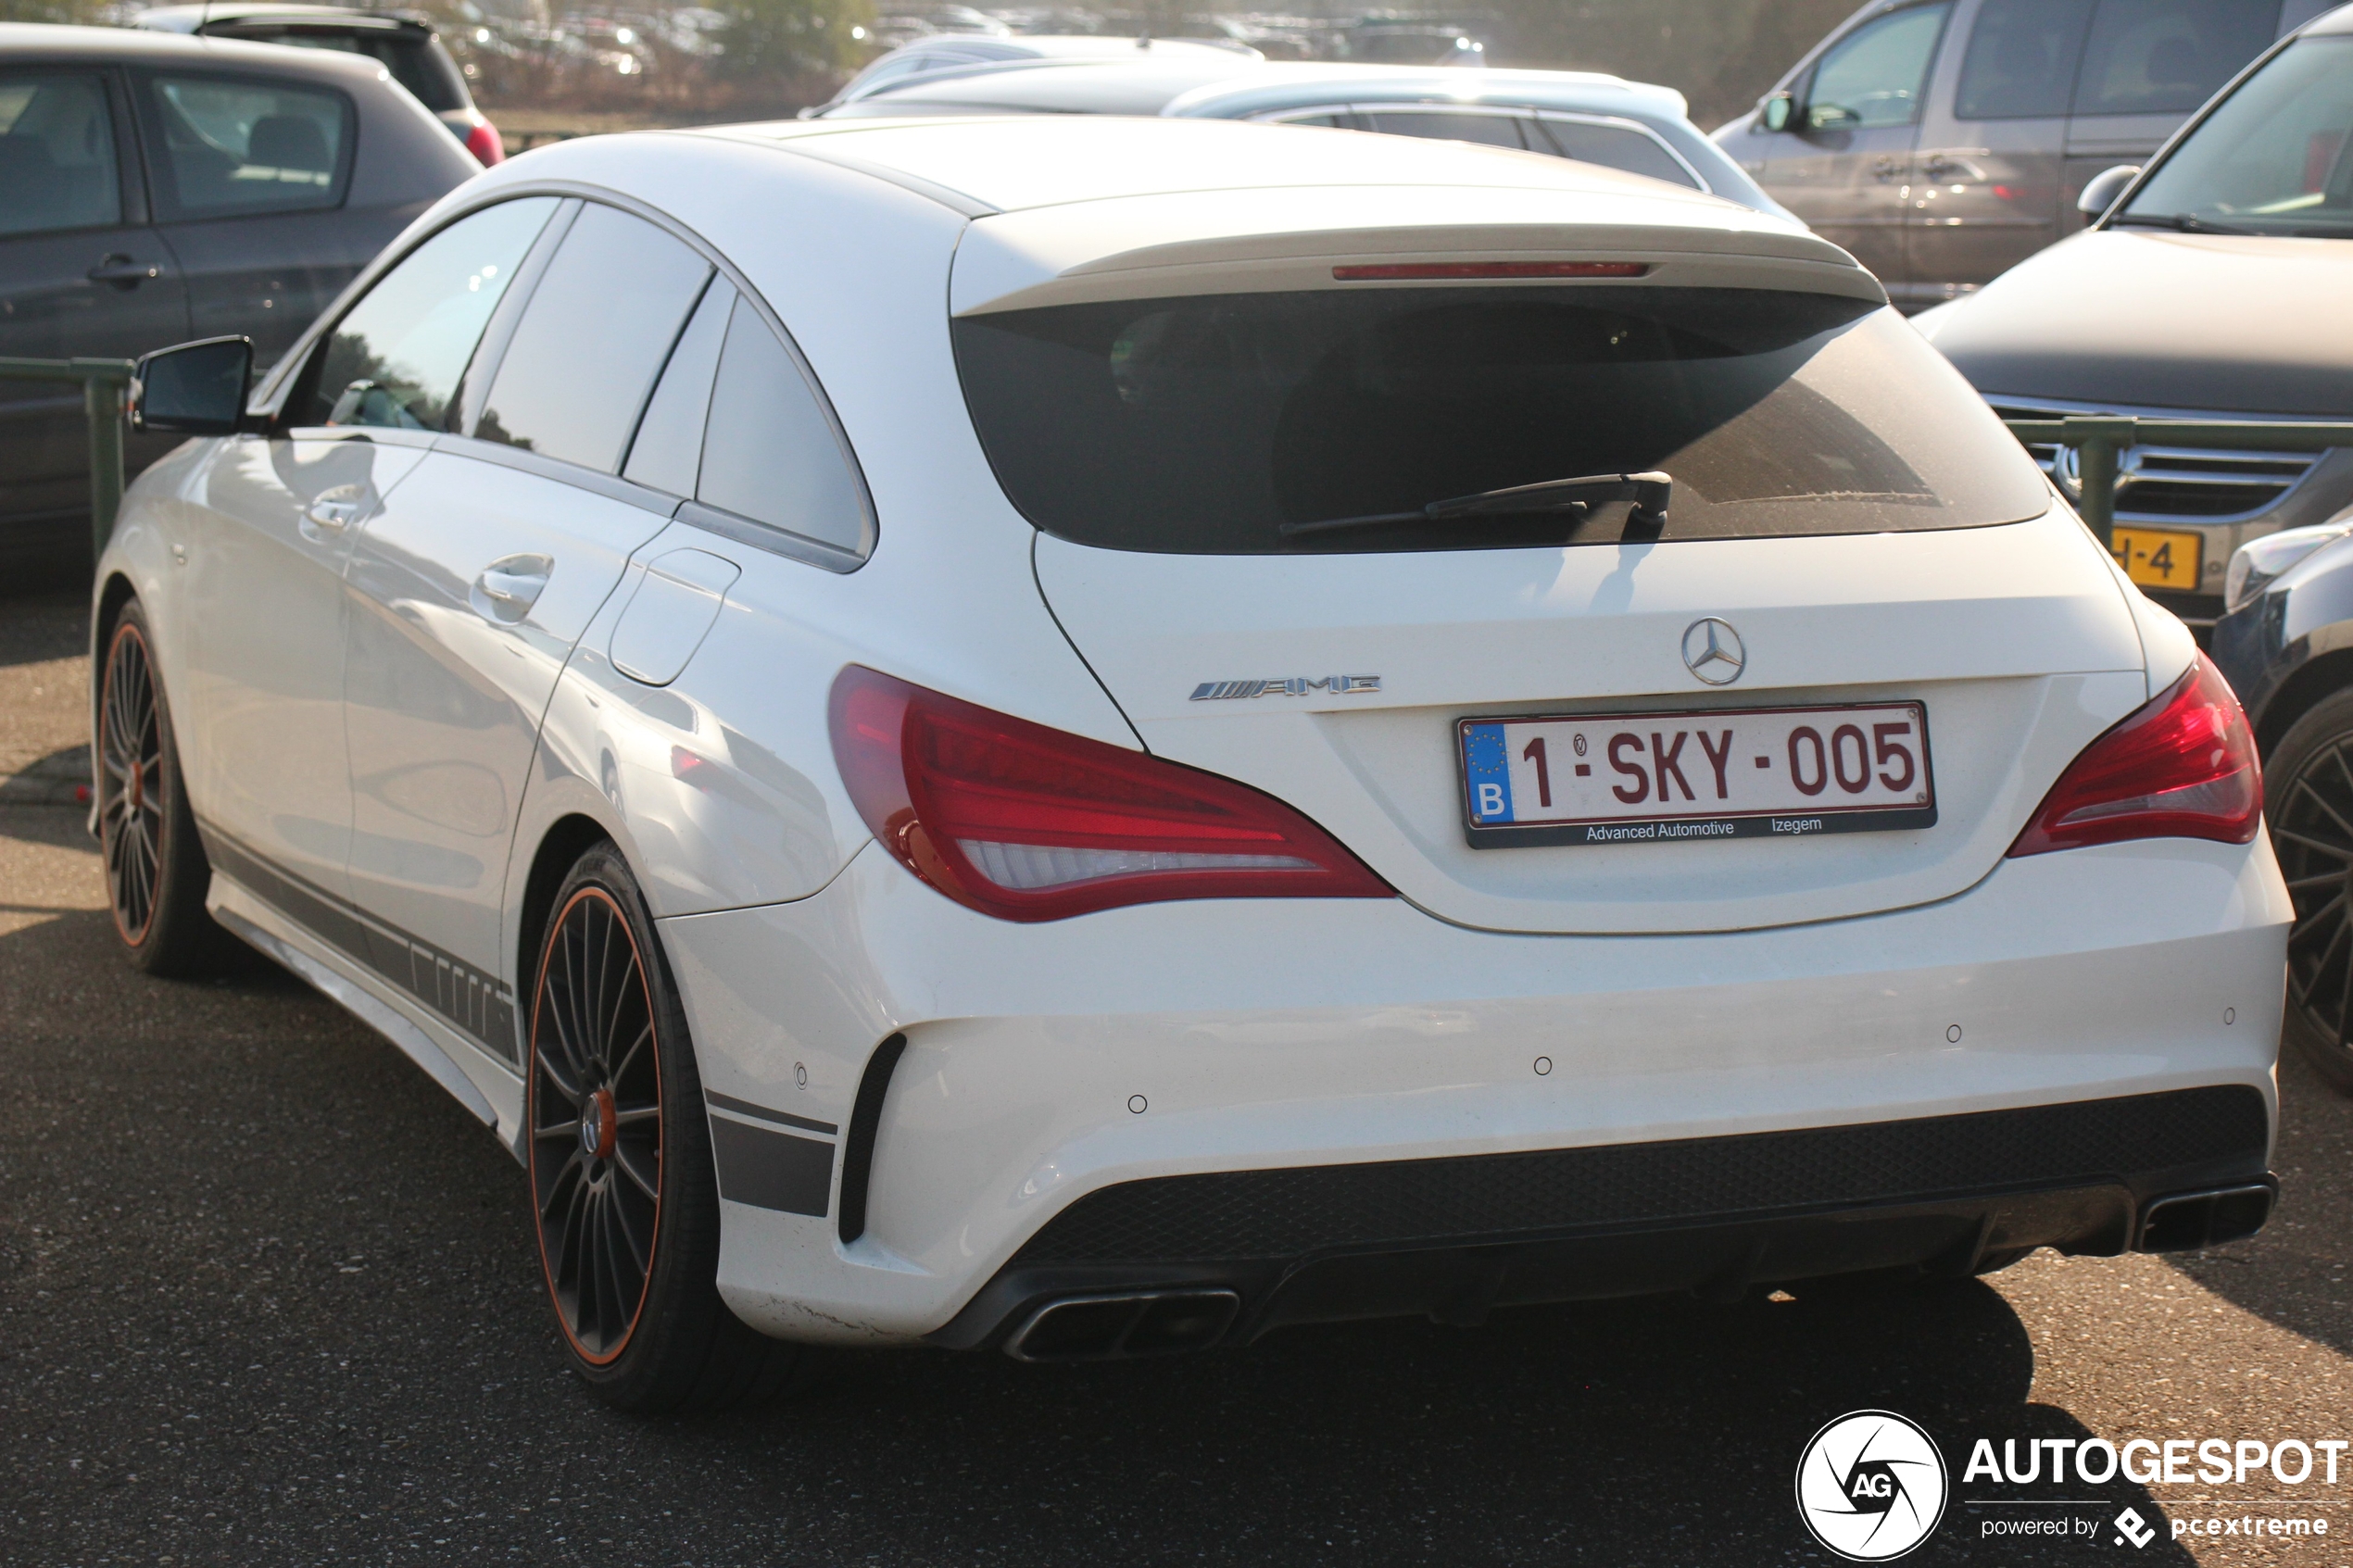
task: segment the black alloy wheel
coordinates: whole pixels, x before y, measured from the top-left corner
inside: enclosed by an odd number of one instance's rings
[[[643,960],[624,915],[610,890],[592,884],[579,888],[557,912],[535,999],[533,1058],[533,1177],[544,1263],[559,1316],[574,1353],[592,1365],[608,1365],[624,1350],[641,1315],[661,1222],[661,1099],[655,1026]]]
[[[146,642],[137,621],[127,617],[118,623],[105,660],[99,718],[97,789],[102,855],[107,879],[110,907],[120,936],[134,949],[144,942],[154,921],[162,869],[161,847],[165,833],[161,718]]]
[[[2275,851],[2296,910],[2288,947],[2285,1038],[2336,1088],[2353,1094],[2353,691],[2326,698],[2295,725],[2275,747],[2265,775],[2266,812]]]
[[[574,1370],[599,1398],[621,1409],[646,1413],[744,1406],[774,1397],[800,1379],[810,1360],[802,1348],[765,1338],[736,1319],[718,1295],[719,1198],[698,1073],[681,1003],[638,884],[616,848],[599,844],[577,860],[551,902],[537,953],[529,1018],[526,1159],[544,1282]]]
[[[103,639],[94,721],[95,791],[98,834],[114,926],[133,965],[154,975],[182,977],[217,972],[237,964],[245,949],[207,913],[210,872],[183,785],[170,715],[144,611],[135,600],[124,605]]]

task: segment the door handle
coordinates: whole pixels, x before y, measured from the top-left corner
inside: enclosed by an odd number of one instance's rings
[[[1970,181],[1982,181],[1984,177],[1982,171],[1971,163],[1948,157],[1941,154],[1931,156],[1923,166],[1923,172],[1931,181],[1941,182],[1956,177]]]
[[[111,253],[102,257],[85,275],[90,281],[108,283],[119,290],[127,291],[136,288],[141,282],[160,277],[159,266],[137,261],[122,253]]]
[[[471,606],[483,617],[497,623],[511,625],[522,621],[547,586],[554,566],[552,558],[542,555],[519,555],[500,558],[484,569],[474,579],[468,596]]]
[[[316,496],[303,512],[304,533],[315,539],[322,535],[339,534],[358,518],[365,504],[365,487],[357,483],[332,487]]]
[[[1882,182],[1892,181],[1900,178],[1903,172],[1903,160],[1893,157],[1881,157],[1876,160],[1873,166],[1873,173],[1876,179]]]

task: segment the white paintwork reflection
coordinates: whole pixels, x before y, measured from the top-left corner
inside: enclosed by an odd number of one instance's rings
[[[642,508],[454,450],[436,450],[366,527],[350,562],[345,719],[348,730],[353,826],[348,874],[355,899],[382,918],[496,977],[509,972],[500,938],[505,864],[540,721],[564,659],[621,575],[630,552],[661,529],[664,521]],[[518,621],[494,620],[472,603],[484,569],[525,556],[546,559],[545,584]]]

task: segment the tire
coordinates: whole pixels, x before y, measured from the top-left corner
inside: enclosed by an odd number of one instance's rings
[[[132,965],[152,976],[187,978],[216,973],[241,964],[246,951],[204,908],[211,875],[185,790],[170,709],[153,657],[153,638],[142,607],[134,600],[125,604],[105,633],[94,743],[100,844],[115,929]]]
[[[814,1352],[761,1336],[734,1316],[715,1288],[720,1243],[719,1198],[701,1086],[685,1014],[639,886],[618,850],[603,843],[582,855],[556,894],[534,970],[526,1098],[527,1162],[543,1281],[573,1370],[601,1400],[640,1414],[708,1411],[764,1403],[805,1377]]]
[[[2333,694],[2299,719],[2273,749],[2265,770],[2266,819],[2297,917],[2289,937],[2284,1038],[2335,1090],[2353,1096],[2353,690]]]

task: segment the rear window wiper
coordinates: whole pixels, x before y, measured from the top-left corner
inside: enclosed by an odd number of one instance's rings
[[[2233,235],[2249,235],[2256,231],[2217,223],[2187,214],[2167,214],[2125,212],[2109,220],[2112,226],[2144,226],[2166,228],[2190,233]]]
[[[1627,520],[1631,526],[1653,529],[1665,524],[1673,482],[1666,472],[1650,471],[1567,478],[1493,490],[1433,502],[1415,511],[1367,515],[1280,524],[1278,533],[1289,539],[1325,533],[1483,518],[1562,513],[1573,527],[1583,521],[1594,504],[1628,499],[1634,503]]]

